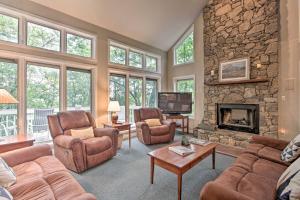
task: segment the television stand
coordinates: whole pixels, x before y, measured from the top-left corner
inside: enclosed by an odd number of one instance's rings
[[[186,115],[172,113],[172,114],[165,115],[167,121],[168,120],[175,121],[176,123],[177,128],[181,128],[182,130],[183,135],[184,133],[188,134],[189,132],[189,116],[184,116]],[[178,120],[180,120],[182,121],[178,123]],[[186,128],[186,133],[185,131]]]

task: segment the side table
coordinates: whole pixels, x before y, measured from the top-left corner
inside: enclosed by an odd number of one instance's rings
[[[36,141],[30,136],[28,136],[23,134],[19,134],[14,136],[1,137],[0,144],[0,153],[3,153],[9,151],[26,147],[32,146],[34,141]]]
[[[180,127],[181,128],[183,133],[185,133],[185,128],[187,131],[186,133],[189,134],[189,116],[181,115],[166,115],[166,120],[170,119],[171,120],[176,122],[177,120],[182,120],[182,121],[180,125],[177,125],[177,123],[176,123],[177,127]]]
[[[114,123],[116,124],[110,123],[104,123],[104,127],[107,128],[115,128],[119,130],[120,131],[124,131],[128,130],[128,136],[129,136],[128,140],[129,144],[129,148],[131,148],[131,124],[126,122],[124,123]]]

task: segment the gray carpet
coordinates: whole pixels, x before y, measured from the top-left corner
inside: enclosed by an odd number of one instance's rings
[[[122,149],[118,151],[118,155],[112,159],[99,166],[89,170],[81,174],[72,173],[82,186],[89,192],[94,194],[99,200],[173,200],[177,199],[177,177],[176,175],[156,166],[155,171],[154,184],[150,185],[150,163],[149,158],[147,155],[148,152],[163,145],[146,146],[142,144],[135,138],[132,141],[132,146],[130,150],[128,148],[128,140],[124,141]],[[200,191],[204,184],[209,181],[214,179],[235,160],[233,157],[217,154],[216,159],[216,170],[212,170],[211,165],[211,157],[207,158],[183,175],[183,180],[182,199],[187,200],[198,200]],[[175,140],[179,140],[178,136]]]

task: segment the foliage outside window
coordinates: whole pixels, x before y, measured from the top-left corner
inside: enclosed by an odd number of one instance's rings
[[[86,57],[92,57],[92,40],[87,38],[72,34],[68,33],[67,34],[67,53],[70,54]]]
[[[18,23],[18,19],[16,18],[1,14],[0,15],[0,40],[11,42],[18,43],[18,36],[19,32]]]
[[[179,92],[191,92],[192,94],[192,101],[195,102],[195,83],[194,79],[183,79],[181,80],[177,80],[176,83],[176,91]],[[191,116],[193,116],[195,111],[195,105],[194,102],[192,108],[192,112]]]
[[[18,70],[18,65],[14,61],[6,60],[1,60],[0,58],[0,88],[6,90],[13,96],[17,99],[17,90]],[[1,104],[0,107],[0,137],[4,136],[15,135],[17,134],[17,118],[18,114],[17,105],[13,104]]]
[[[91,84],[91,72],[87,70],[83,70],[73,69],[69,68],[68,70],[67,68],[67,109],[70,110],[80,110],[91,111],[91,89],[92,91]]]
[[[150,56],[146,56],[146,69],[148,69],[150,71],[156,72],[157,70],[157,58]]]
[[[110,47],[110,62],[113,63],[124,65],[126,64],[126,51],[125,49],[114,46],[110,46],[109,49]]]
[[[194,58],[194,32],[191,32],[188,36],[177,45],[176,44],[175,51],[175,57],[174,62],[175,60],[175,65],[183,64],[193,62]]]
[[[26,92],[27,114],[27,133],[34,136],[37,141],[46,141],[51,139],[48,128],[47,115],[53,114],[59,111],[60,99],[59,89],[60,87],[59,69],[58,68],[42,66],[37,64],[27,64],[27,88]]]
[[[58,30],[36,24],[29,22],[27,24],[27,45],[34,47],[42,48],[44,49],[56,51],[60,51],[60,44],[61,44],[60,40],[61,36],[61,32]]]
[[[130,77],[129,80],[129,111],[130,109],[129,116],[129,121],[133,123],[134,121],[134,109],[137,109],[142,107],[143,88],[143,79],[138,77]]]
[[[156,107],[157,105],[157,91],[158,93],[157,88],[158,88],[157,85],[157,80],[153,79],[146,79],[146,107]]]
[[[129,66],[140,68],[142,68],[143,64],[143,55],[139,53],[131,51],[129,51]]]
[[[109,98],[110,96],[110,101],[118,101],[120,106],[120,112],[118,113],[119,119],[119,121],[125,122],[126,120],[126,114],[125,116],[126,110],[126,77],[122,75],[112,74],[111,76],[110,74],[109,92],[110,90]]]

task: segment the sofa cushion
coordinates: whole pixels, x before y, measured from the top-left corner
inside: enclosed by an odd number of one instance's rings
[[[251,145],[250,143],[244,151],[246,153],[250,153],[259,157],[275,162],[286,165],[287,165],[288,167],[289,163],[282,161],[280,155],[281,157],[281,151],[277,149],[273,148],[260,144],[252,143]]]
[[[57,114],[59,119],[60,124],[63,130],[65,131],[70,129],[74,129],[79,128],[92,126],[87,115],[85,111],[69,111],[67,112],[61,112]]]
[[[17,184],[20,183],[25,182],[29,182],[33,179],[40,178],[46,175],[57,172],[62,171],[67,171],[63,164],[56,158],[53,156],[45,156],[37,159],[33,161],[27,162],[14,166],[13,169],[16,175],[17,179]]]
[[[105,151],[112,147],[112,142],[111,138],[107,136],[102,136],[104,137],[98,137],[90,138],[82,141],[84,142],[87,154],[88,155],[92,155],[100,153]]]
[[[157,136],[169,134],[169,127],[166,125],[162,125],[160,126],[150,127],[150,134],[154,136]]]
[[[281,156],[281,160],[285,161],[286,162],[291,162],[298,158],[300,154],[300,134],[298,134],[287,146],[282,152]]]

